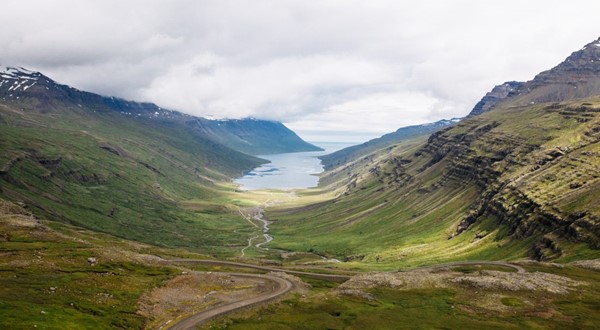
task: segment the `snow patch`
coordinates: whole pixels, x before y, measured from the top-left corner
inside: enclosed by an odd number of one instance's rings
[[[23,89],[24,91],[28,89],[29,88],[33,87],[37,82],[38,81],[34,81],[34,83],[28,86],[25,86]]]
[[[39,73],[25,69],[21,67],[10,67],[0,66],[0,76],[5,79],[17,79],[34,80],[38,80]]]

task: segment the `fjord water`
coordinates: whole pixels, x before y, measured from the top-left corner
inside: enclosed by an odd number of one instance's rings
[[[316,157],[323,155],[328,154],[346,147],[353,145],[353,143],[333,142],[318,142],[312,143],[326,150],[323,151],[289,153],[266,155],[261,155],[257,157],[269,160],[270,162],[254,169],[234,181],[240,185],[240,189],[245,190],[270,189],[295,189],[315,187],[318,185],[318,174],[324,171],[320,160]]]

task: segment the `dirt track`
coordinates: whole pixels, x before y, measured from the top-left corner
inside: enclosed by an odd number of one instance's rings
[[[283,272],[294,275],[298,275],[310,277],[317,279],[322,279],[329,280],[338,281],[342,282],[350,279],[350,276],[344,275],[326,274],[297,271],[280,268],[271,267],[227,261],[210,260],[198,259],[174,259],[167,261],[170,263],[192,263],[209,265],[220,266],[226,266],[246,268],[259,270],[279,272]]]
[[[169,329],[179,330],[186,329],[192,329],[201,324],[216,317],[259,304],[273,300],[288,292],[293,288],[293,284],[289,281],[285,279],[273,276],[258,274],[230,273],[223,273],[235,277],[256,278],[269,281],[273,284],[272,291],[266,293],[252,298],[234,302],[198,313],[186,318],[170,327]]]

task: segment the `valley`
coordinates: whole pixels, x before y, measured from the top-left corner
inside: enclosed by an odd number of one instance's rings
[[[249,266],[243,263],[208,260],[204,256],[181,250],[165,249],[123,240],[55,222],[35,220],[28,211],[16,205],[3,202],[1,231],[11,235],[2,245],[2,284],[0,312],[3,316],[0,323],[4,327],[76,328],[185,328],[224,310],[236,310],[237,306],[259,303],[250,309],[244,308],[225,318],[217,318],[203,324],[208,328],[298,328],[298,321],[303,324],[302,328],[319,328],[325,325],[335,328],[356,328],[369,325],[380,328],[412,328],[417,321],[422,327],[459,326],[466,328],[490,327],[495,328],[546,327],[550,326],[592,328],[597,321],[598,263],[543,263],[522,261],[505,267],[503,263],[463,263],[400,271],[359,273],[333,269],[323,264],[318,271],[297,258],[283,266]],[[270,281],[281,283],[271,289]],[[346,275],[329,275],[333,272]]]
[[[591,328],[600,323],[600,60],[600,44],[595,40],[554,68],[527,82],[501,84],[482,98],[467,117],[407,127],[368,142],[327,154],[318,146],[306,142],[280,122],[255,119],[206,119],[136,102],[84,92],[56,82],[38,72],[13,67],[2,69],[0,96],[0,328],[188,329],[198,326],[215,329],[367,329],[432,328]],[[318,155],[325,171],[293,190],[286,186],[258,186],[250,190],[233,181],[254,169],[285,167],[266,160],[304,151],[313,163]]]

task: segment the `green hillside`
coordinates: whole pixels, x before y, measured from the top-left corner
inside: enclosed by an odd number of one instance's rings
[[[237,252],[237,246],[246,244],[248,232],[254,229],[237,214],[235,203],[223,196],[234,189],[223,184],[265,161],[224,146],[192,129],[186,128],[181,122],[194,118],[175,112],[161,109],[152,104],[136,103],[87,93],[56,83],[42,75],[21,69],[10,69],[2,78],[0,109],[0,197],[25,203],[39,216],[127,238],[164,246],[184,247],[217,255]]]
[[[10,104],[1,104],[0,109],[0,196],[14,200],[24,202],[41,216],[124,237],[166,246],[185,246],[215,253],[225,250],[228,244],[244,244],[244,233],[236,234],[233,230],[244,229],[245,223],[228,209],[221,197],[226,189],[217,182],[226,182],[230,177],[259,164],[261,160],[228,149],[209,140],[204,140],[169,123],[149,120],[133,120],[111,112],[98,112],[85,108],[58,109],[49,113],[42,113],[30,108],[18,108]],[[187,200],[201,200],[209,206],[197,211],[187,210],[180,203]]]
[[[58,83],[38,72],[8,67],[2,69],[0,79],[0,197],[25,203],[40,216],[127,238],[164,246],[185,247],[217,255],[238,253],[254,228],[239,215],[238,202],[227,197],[235,188],[229,181],[266,161],[249,155],[314,150],[319,148],[305,142],[281,123],[254,119],[230,120],[208,120],[161,108],[154,104],[133,102],[86,92]]]
[[[320,204],[275,210],[269,213],[274,237],[272,247],[313,252],[347,260],[411,265],[463,259],[566,259],[600,256],[598,248],[599,180],[600,99],[581,102],[505,108],[465,120],[453,127],[434,134],[421,144],[399,145],[359,166],[347,165],[353,177],[338,189],[338,197]]]

